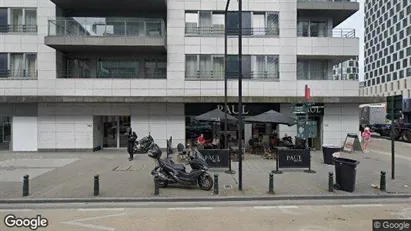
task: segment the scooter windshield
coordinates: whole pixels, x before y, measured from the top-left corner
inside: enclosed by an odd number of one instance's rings
[[[208,168],[209,167],[205,159],[205,158],[200,151],[196,150],[195,151],[196,158],[199,162],[200,163],[204,166]]]

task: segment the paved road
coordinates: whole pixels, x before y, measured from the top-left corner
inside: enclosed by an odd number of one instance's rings
[[[411,219],[411,205],[410,200],[408,202],[380,204],[370,203],[365,200],[363,204],[304,205],[261,205],[257,203],[253,205],[247,204],[234,206],[230,205],[224,206],[187,206],[145,207],[147,206],[128,208],[106,206],[95,208],[73,208],[21,210],[4,209],[0,210],[0,216],[4,217],[11,213],[19,217],[32,217],[40,215],[48,219],[50,225],[45,228],[40,228],[36,230],[57,230],[62,231],[67,230],[88,231],[99,230],[114,231],[165,230],[170,231],[193,230],[223,230],[230,231],[245,230],[264,231],[281,230],[288,231],[311,230],[323,231],[342,230],[370,231],[372,226],[372,219]],[[0,226],[0,230],[23,230],[4,227],[4,222]]]

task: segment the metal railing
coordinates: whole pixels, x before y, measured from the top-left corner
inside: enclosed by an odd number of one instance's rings
[[[38,76],[38,71],[36,70],[27,70],[24,69],[20,70],[0,70],[0,78],[37,78]]]
[[[37,33],[38,31],[38,26],[36,25],[0,25],[0,33]]]
[[[358,2],[358,0],[298,0],[298,2]]]
[[[165,25],[163,19],[148,19],[130,18],[126,19],[110,18],[58,18],[55,20],[49,20],[48,25],[48,36],[67,36],[82,37],[86,36],[106,37],[165,37]]]
[[[157,69],[155,70],[150,70],[135,72],[137,71],[125,70],[119,70],[104,72],[106,71],[97,71],[93,74],[89,71],[69,71],[59,75],[59,78],[67,78],[71,79],[82,78],[89,78],[96,79],[94,78],[103,79],[166,79],[167,75],[166,70],[162,69]]]
[[[306,30],[302,29],[297,29],[297,36],[300,37],[330,37],[349,38],[355,38],[356,34],[355,33],[355,29],[345,28],[339,28],[333,29],[331,33],[328,31],[311,31],[307,28]]]
[[[198,71],[195,73],[186,73],[186,79],[191,80],[224,80],[224,72],[206,71]],[[243,78],[245,79],[258,80],[278,80],[279,78],[279,72],[275,72],[261,71],[258,72],[252,71],[250,72],[243,72]],[[227,72],[227,79],[234,79],[238,78],[238,72]]]
[[[186,35],[195,36],[207,36],[224,35],[224,27],[185,27],[185,33]],[[277,28],[262,27],[257,28],[253,27],[255,28],[243,28],[241,33],[245,36],[265,36],[272,37],[279,36],[279,29]],[[239,29],[227,29],[227,35],[238,35],[239,31]]]

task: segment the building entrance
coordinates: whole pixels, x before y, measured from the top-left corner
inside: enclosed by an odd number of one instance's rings
[[[0,116],[0,150],[10,150],[11,134],[11,117],[7,116]]]
[[[128,136],[128,132],[130,127],[130,120],[131,122],[130,116],[104,116],[102,117],[103,129],[103,148],[123,148],[127,147]]]

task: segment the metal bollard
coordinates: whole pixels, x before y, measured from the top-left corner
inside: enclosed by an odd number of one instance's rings
[[[329,192],[333,192],[334,190],[333,174],[332,172],[329,172],[328,177],[328,182],[329,186],[328,184],[329,189],[328,190]]]
[[[269,174],[269,193],[272,194],[274,193],[274,179],[273,174],[271,171]]]
[[[95,175],[94,178],[94,196],[98,196],[99,194],[99,175]]]
[[[218,177],[219,179],[218,174],[214,174],[214,195],[219,195],[219,190],[218,179]]]
[[[29,175],[25,175],[23,178],[23,196],[28,196],[29,194]]]
[[[157,195],[155,196],[159,195],[159,187],[156,177],[154,177],[154,195]]]
[[[381,170],[380,183],[380,190],[382,191],[386,191],[386,172],[382,171]]]

